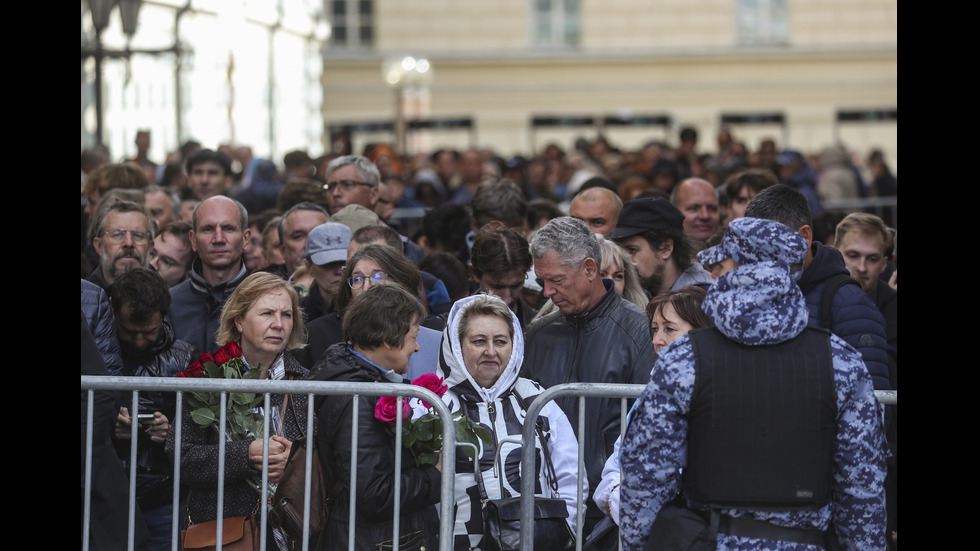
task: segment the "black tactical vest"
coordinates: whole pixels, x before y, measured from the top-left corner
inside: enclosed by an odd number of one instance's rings
[[[683,489],[688,499],[715,506],[778,510],[819,507],[829,502],[832,482],[832,459],[837,413],[829,333],[823,329],[808,328],[795,338],[775,345],[749,346],[733,342],[715,328],[690,331],[696,365],[696,377],[689,416],[687,466],[683,473]]]

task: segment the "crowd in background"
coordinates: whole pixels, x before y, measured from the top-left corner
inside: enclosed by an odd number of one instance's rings
[[[844,340],[842,355],[879,389],[897,389],[897,209],[866,209],[855,219],[832,206],[839,200],[897,196],[897,180],[880,150],[857,153],[836,145],[806,154],[765,139],[752,148],[722,128],[706,148],[693,128],[683,128],[676,146],[654,140],[635,150],[622,150],[603,137],[577,139],[570,151],[551,143],[538,152],[505,158],[488,149],[445,149],[405,156],[383,142],[350,152],[350,139],[339,139],[334,153],[314,157],[304,150],[292,151],[279,160],[257,158],[247,145],[185,143],[157,162],[148,158],[150,134],[138,133],[135,157],[115,160],[100,147],[86,149],[81,156],[81,256],[82,308],[108,374],[171,376],[188,368],[198,354],[237,342],[270,379],[398,381],[434,372],[446,380],[450,407],[505,435],[515,428],[493,417],[496,407],[519,419],[524,402],[553,384],[577,381],[647,383],[660,351],[691,329],[713,326],[698,307],[732,253],[701,265],[698,252],[725,247],[726,227],[743,216],[770,219],[819,258],[802,259],[800,323],[822,324],[806,282],[820,264],[852,276],[864,292],[842,291],[873,312],[874,345],[852,343],[836,316],[855,305],[834,303],[834,320],[825,324]],[[168,455],[173,459],[173,400],[150,394],[138,420],[152,438],[141,442],[139,507],[157,544],[169,549]],[[599,412],[586,427],[586,535],[608,518],[628,517],[617,495],[621,447],[634,444],[618,439],[619,400],[593,400]],[[457,455],[456,549],[481,547],[482,523],[470,510],[481,498],[515,495],[520,485],[496,472],[493,453],[468,463]],[[574,474],[576,402],[567,398],[549,409],[539,445],[555,462],[552,479],[540,471],[540,489],[553,482],[568,499]],[[179,508],[194,523],[214,518],[213,435],[190,431],[181,465],[192,469]],[[275,396],[271,412],[278,427],[271,453],[270,483],[280,474],[292,440],[305,432],[305,401]],[[439,461],[434,468],[405,464],[410,481],[405,525],[422,532],[433,530],[433,518],[421,513],[438,500]],[[357,468],[366,498],[358,514],[392,515],[386,489],[391,462],[373,460]],[[330,429],[330,442],[340,442],[354,414],[369,426],[375,409],[351,413],[348,399],[317,400],[317,430]],[[232,455],[234,512],[248,515],[252,506],[248,475],[255,469],[255,447],[244,442]],[[125,464],[133,414],[117,406],[113,445]],[[368,548],[392,531],[369,517],[358,527],[357,546]],[[336,517],[318,548],[347,548],[346,518]],[[349,448],[332,447],[319,440],[322,456],[340,455],[329,466],[349,476]],[[897,417],[889,410],[890,483],[897,477]],[[772,202],[780,209],[798,196],[799,220],[761,210]],[[288,549],[292,543],[278,530],[270,531],[269,548]],[[394,442],[381,433],[370,434],[365,445],[383,449]],[[677,293],[694,296],[684,310],[665,301]],[[765,189],[782,197],[750,204]],[[260,302],[273,320],[250,317]],[[404,542],[406,550],[427,544],[424,538]],[[854,541],[879,542],[874,536],[850,534]],[[568,501],[569,523],[574,527],[575,502]],[[499,459],[515,473],[514,455]],[[889,509],[889,530],[898,528]],[[395,321],[386,310],[403,312]]]

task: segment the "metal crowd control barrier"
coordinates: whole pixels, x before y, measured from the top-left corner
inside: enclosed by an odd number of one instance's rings
[[[285,380],[279,381],[99,376],[81,376],[81,388],[87,391],[85,485],[83,516],[82,550],[88,551],[91,516],[91,464],[93,437],[94,390],[132,391],[131,411],[138,411],[138,392],[176,392],[176,418],[171,420],[176,440],[173,503],[179,504],[180,478],[180,446],[182,427],[183,392],[222,392],[222,407],[228,392],[264,394],[266,411],[270,406],[270,394],[305,394],[309,397],[307,413],[307,434],[313,434],[314,395],[353,395],[355,411],[361,396],[398,396],[422,399],[433,407],[441,419],[443,436],[443,465],[455,465],[456,435],[450,412],[444,402],[431,391],[415,385]],[[452,545],[454,488],[454,473],[452,468],[443,468],[441,480],[439,551],[449,551]],[[399,542],[401,447],[401,400],[399,400],[396,428],[393,551],[398,551]],[[128,549],[132,551],[134,545],[136,469],[136,446],[131,446],[129,481]],[[262,493],[263,502],[268,501],[268,438],[263,444]],[[309,525],[310,497],[307,491],[304,506],[303,551],[309,550]],[[171,544],[174,551],[179,551],[179,515],[175,505],[171,531]],[[223,503],[224,471],[222,467],[218,472],[217,518],[222,518]],[[358,437],[357,418],[354,414],[351,438],[352,445],[351,464],[357,465]],[[219,466],[224,464],[225,414],[222,408],[219,437]],[[261,549],[266,549],[267,533],[267,507],[261,507]],[[350,534],[354,534],[356,495],[352,491],[350,505]],[[307,449],[306,484],[309,489],[312,462],[312,444]],[[356,487],[356,469],[351,469],[350,488]],[[138,423],[133,422],[131,435],[132,441],[136,441]],[[217,541],[221,541],[222,524],[218,522]],[[265,417],[265,435],[269,434],[269,416]],[[355,540],[351,536],[348,547],[353,551]]]
[[[534,455],[535,421],[544,406],[559,397],[569,395],[578,397],[578,425],[577,434],[579,447],[578,462],[578,474],[576,540],[576,549],[580,551],[584,543],[583,524],[585,496],[583,496],[582,480],[586,479],[584,463],[585,397],[602,398],[621,398],[620,436],[625,435],[627,412],[627,400],[638,398],[647,386],[640,384],[579,383],[568,383],[550,387],[536,397],[528,408],[525,419],[533,422],[524,422],[522,434],[521,485],[521,508],[520,527],[521,551],[532,551],[534,538],[533,506],[535,474],[533,470],[535,464]],[[882,405],[897,405],[897,391],[875,391],[876,396]]]

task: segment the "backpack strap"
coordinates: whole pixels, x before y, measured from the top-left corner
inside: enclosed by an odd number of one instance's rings
[[[833,300],[838,291],[845,285],[851,284],[860,285],[850,275],[841,273],[830,277],[826,281],[822,291],[818,318],[819,326],[830,331],[832,330],[832,314]]]

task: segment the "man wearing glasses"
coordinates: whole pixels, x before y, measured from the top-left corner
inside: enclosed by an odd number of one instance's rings
[[[374,212],[380,193],[379,185],[380,181],[380,174],[376,165],[365,157],[359,156],[347,155],[336,158],[328,164],[326,171],[326,189],[331,208],[331,214],[335,214],[346,206],[353,204],[360,205]]]
[[[118,200],[107,206],[96,221],[96,230],[93,245],[100,258],[100,263],[86,279],[106,290],[117,277],[134,268],[148,266],[148,251],[150,242],[153,238],[152,224],[143,207],[130,201]]]

